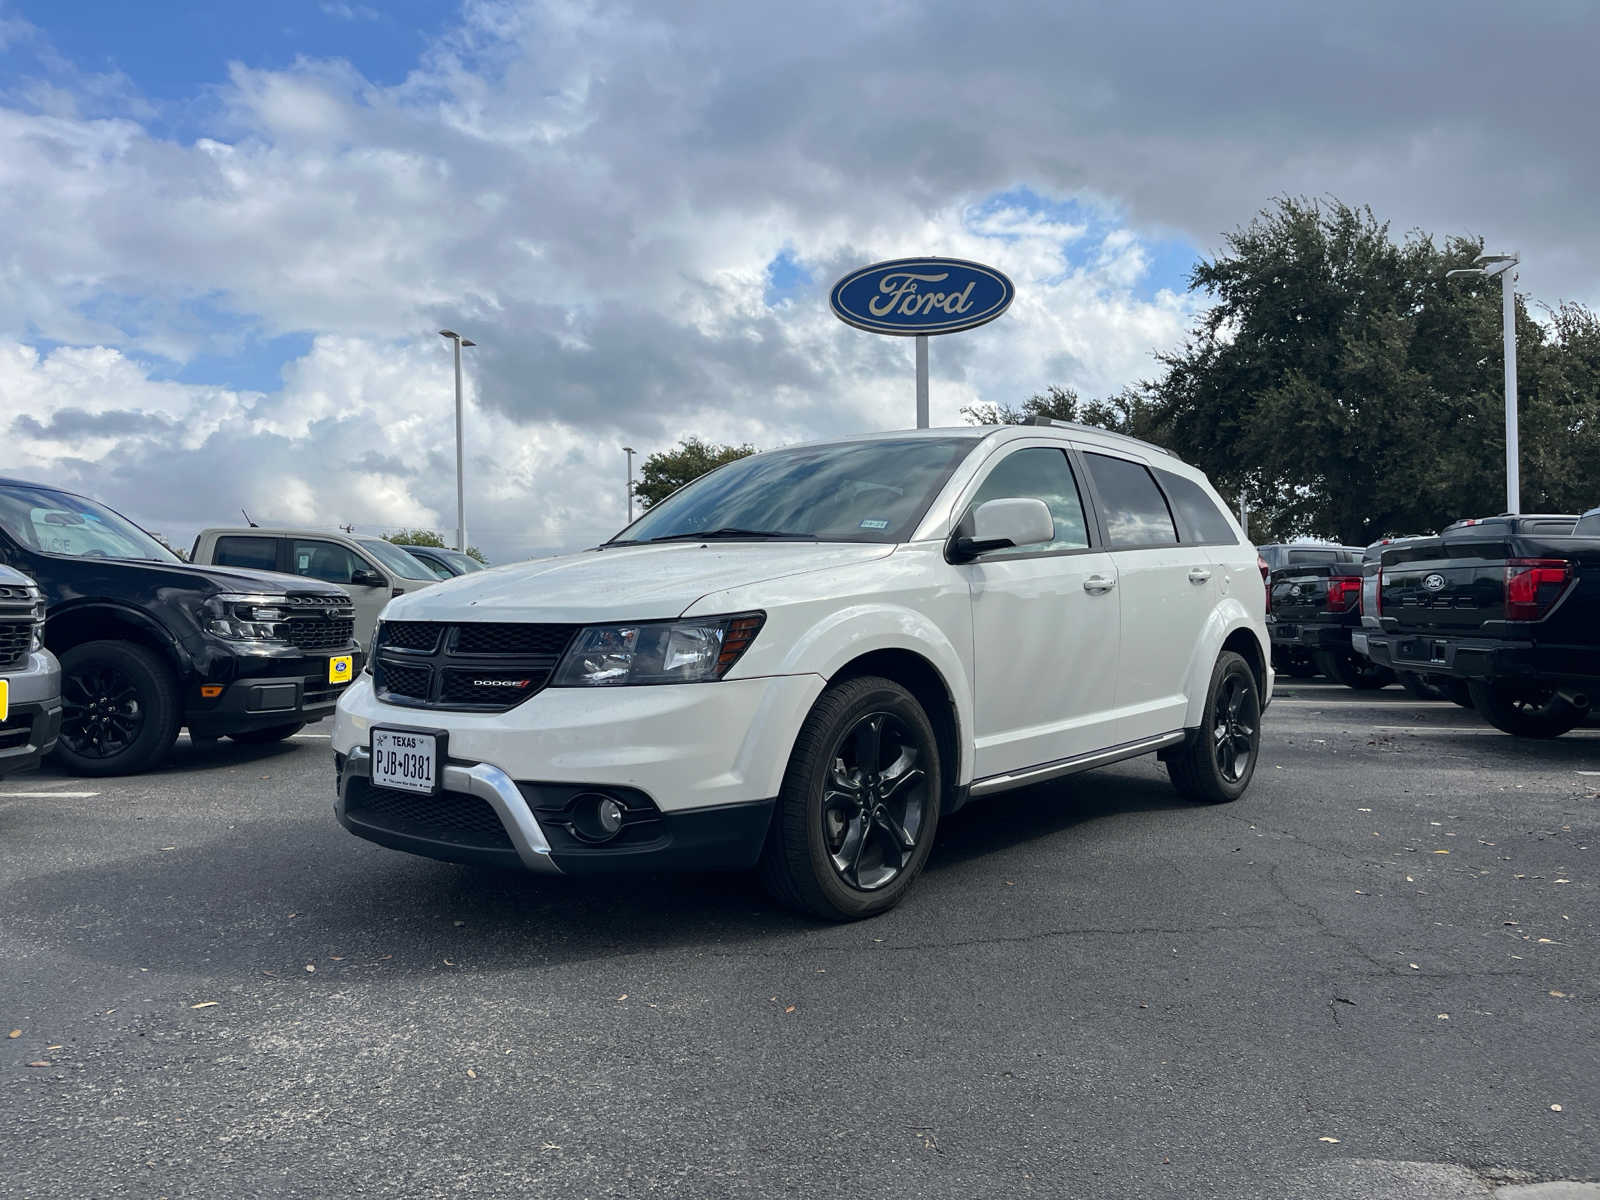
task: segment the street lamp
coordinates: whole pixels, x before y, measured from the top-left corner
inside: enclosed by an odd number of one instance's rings
[[[1515,303],[1514,283],[1517,277],[1515,269],[1520,260],[1516,253],[1494,255],[1481,255],[1476,258],[1474,267],[1450,270],[1445,276],[1472,275],[1501,279],[1503,292],[1504,381],[1506,436],[1506,512],[1516,515],[1520,510],[1520,500],[1516,358]]]
[[[457,525],[457,550],[465,553],[467,545],[464,509],[463,458],[463,411],[461,365],[461,351],[463,347],[474,347],[476,343],[451,330],[439,330],[440,335],[453,342],[454,359],[457,497],[458,520]]]
[[[633,482],[633,457],[636,452],[634,448],[626,446],[622,448],[627,456],[627,502],[628,522],[631,526],[633,520],[634,503]]]

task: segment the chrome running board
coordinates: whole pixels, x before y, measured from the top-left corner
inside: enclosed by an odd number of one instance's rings
[[[970,785],[970,795],[975,796],[986,795],[1046,781],[1141,755],[1180,743],[1186,738],[1185,730],[1176,731],[1116,746],[1103,750],[978,779]]]

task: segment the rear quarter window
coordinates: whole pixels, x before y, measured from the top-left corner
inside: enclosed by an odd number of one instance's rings
[[[1176,545],[1178,541],[1176,526],[1166,500],[1148,468],[1137,462],[1094,453],[1084,453],[1084,457],[1100,500],[1110,549],[1129,549],[1142,547]]]
[[[277,540],[273,538],[244,536],[240,537],[219,537],[211,560],[217,565],[269,570],[277,570]]]
[[[1238,544],[1238,537],[1228,520],[1201,486],[1188,478],[1164,471],[1159,471],[1160,482],[1170,502],[1182,542],[1194,544]]]

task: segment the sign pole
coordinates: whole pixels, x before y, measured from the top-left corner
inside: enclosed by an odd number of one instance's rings
[[[928,335],[916,335],[915,342],[916,397],[916,428],[921,429],[929,428],[929,382]]]

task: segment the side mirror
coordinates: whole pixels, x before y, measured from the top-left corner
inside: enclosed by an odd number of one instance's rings
[[[989,500],[971,511],[958,528],[953,539],[949,556],[952,562],[966,562],[987,551],[1048,543],[1055,538],[1054,522],[1047,505],[1039,499],[1028,497]]]
[[[370,587],[388,587],[388,581],[383,575],[376,571],[363,568],[359,568],[352,571],[350,581],[351,585]]]

